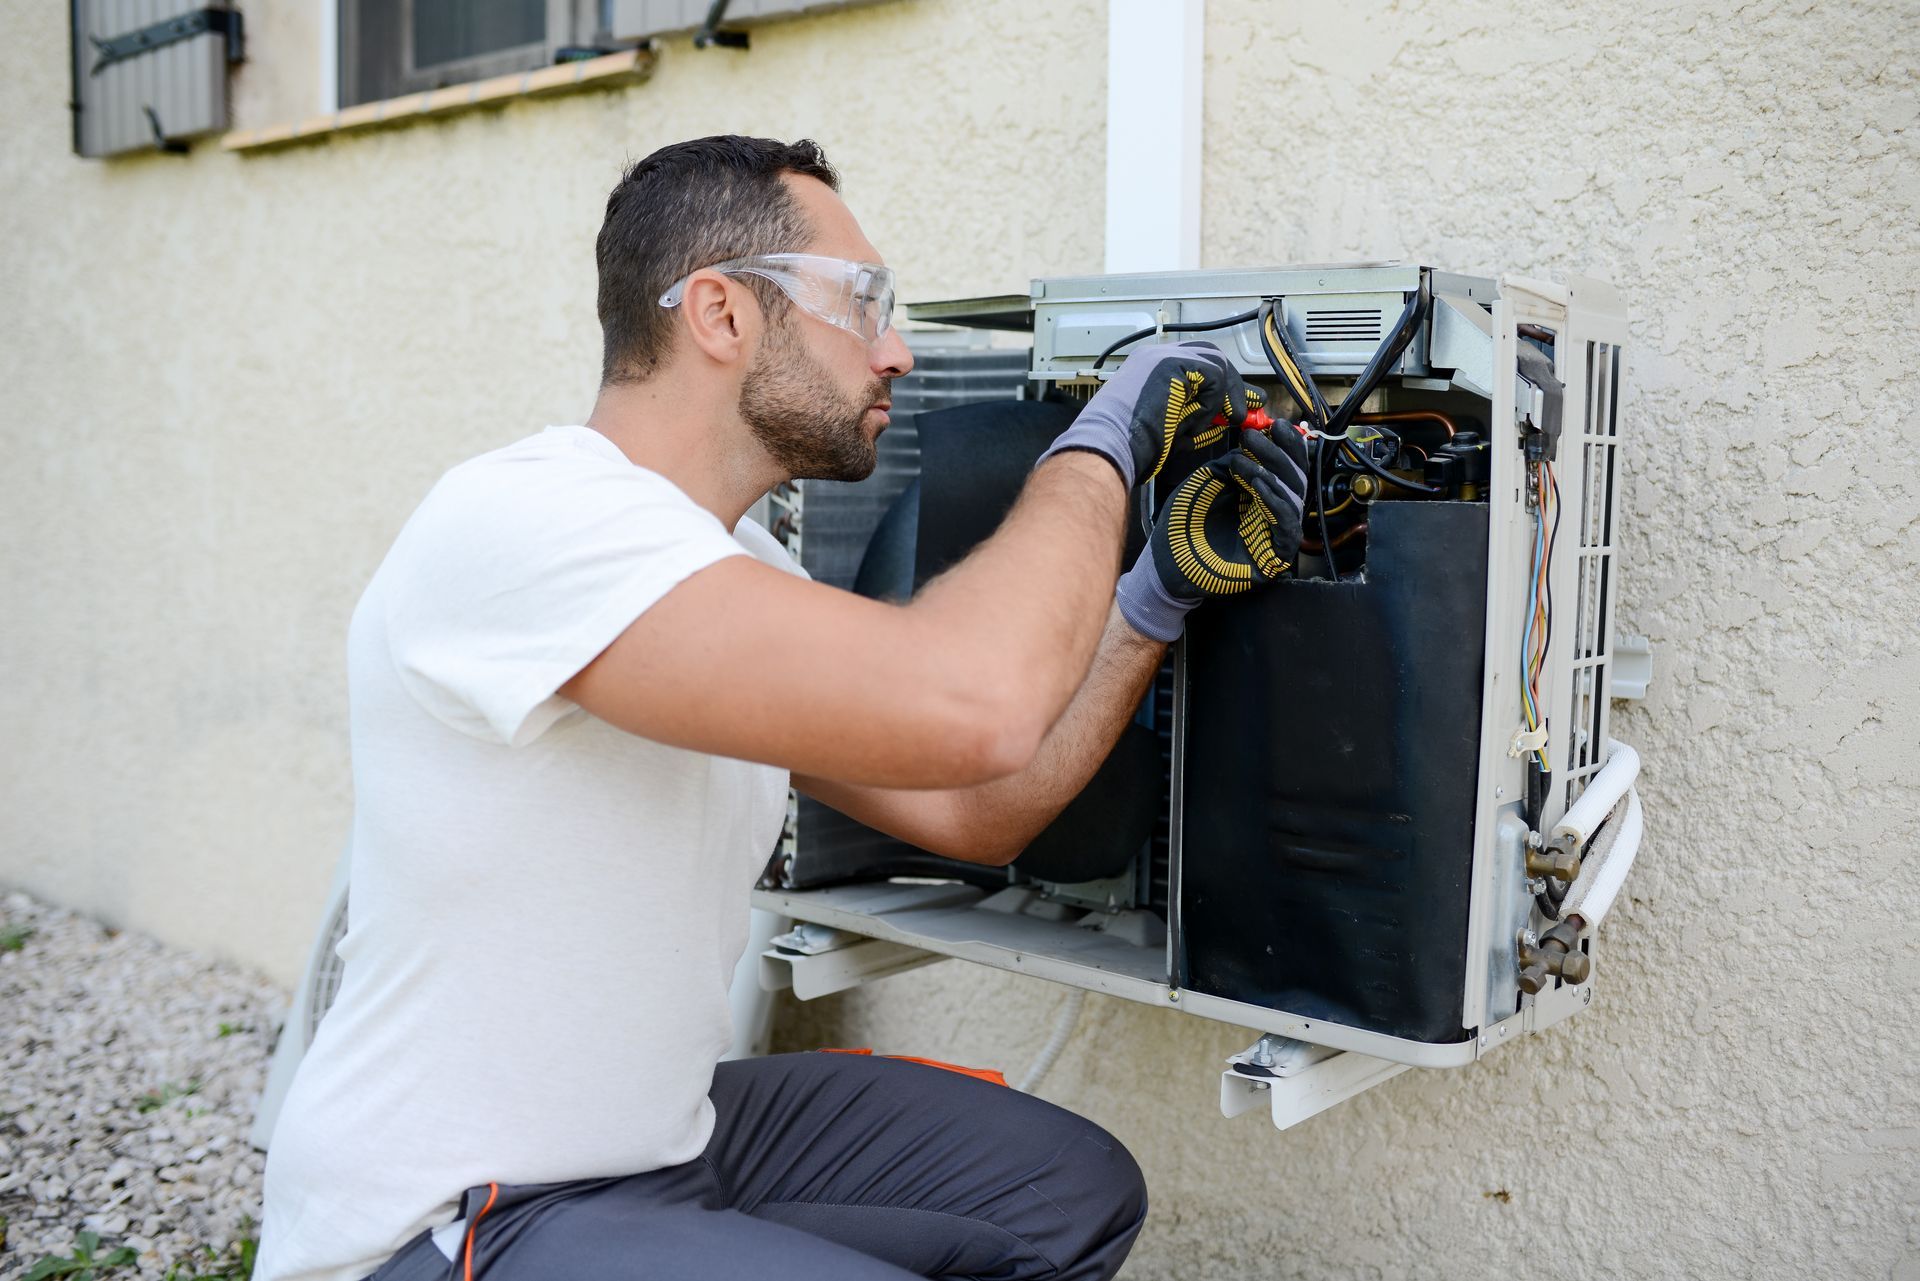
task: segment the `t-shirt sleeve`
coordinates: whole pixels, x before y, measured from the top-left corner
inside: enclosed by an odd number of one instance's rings
[[[530,743],[575,706],[555,693],[650,607],[690,575],[724,558],[747,553],[718,520],[665,479],[636,467],[610,467],[592,460],[478,460],[445,476],[403,531],[386,566],[387,636],[398,677],[413,699],[439,720],[476,737],[513,746]]]

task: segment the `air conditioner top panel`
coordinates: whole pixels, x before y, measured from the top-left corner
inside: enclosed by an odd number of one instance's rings
[[[1032,299],[1036,305],[1081,301],[1155,301],[1165,299],[1276,297],[1292,295],[1398,292],[1406,293],[1418,289],[1422,273],[1433,270],[1417,263],[1396,261],[1285,265],[1274,267],[1043,277],[1032,282]],[[1433,272],[1433,288],[1490,303],[1498,294],[1493,279]]]

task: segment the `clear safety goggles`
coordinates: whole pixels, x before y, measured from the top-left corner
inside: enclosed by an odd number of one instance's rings
[[[730,274],[751,274],[767,279],[780,288],[795,304],[820,319],[858,335],[871,346],[890,330],[895,300],[893,271],[885,266],[804,253],[777,253],[726,260],[701,269]],[[681,303],[691,272],[659,297],[659,306],[670,309]]]

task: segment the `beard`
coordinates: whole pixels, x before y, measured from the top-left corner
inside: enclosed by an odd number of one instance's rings
[[[789,323],[769,327],[769,338],[756,355],[743,384],[739,412],[758,442],[791,479],[857,481],[870,476],[877,464],[877,445],[862,426],[868,407],[891,399],[891,380],[877,378],[852,395],[839,393],[828,374],[794,337]]]

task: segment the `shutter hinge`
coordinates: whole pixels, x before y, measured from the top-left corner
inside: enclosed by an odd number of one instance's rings
[[[720,24],[724,19],[730,0],[713,0],[703,24],[693,38],[694,47],[700,49],[715,46],[745,50],[751,46],[748,32],[736,30],[720,30]]]
[[[164,47],[210,33],[224,35],[227,43],[227,61],[240,62],[244,55],[243,19],[239,11],[224,7],[204,7],[106,39],[90,35],[89,39],[99,55],[89,75],[97,76],[107,67]]]

